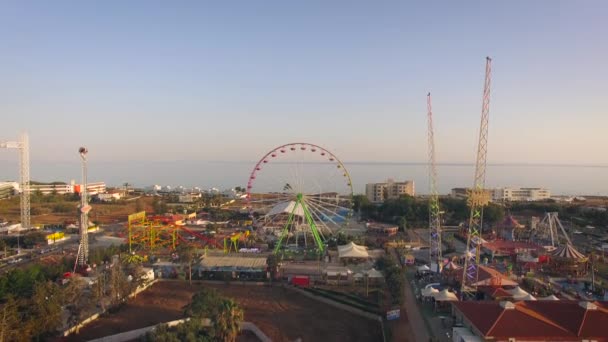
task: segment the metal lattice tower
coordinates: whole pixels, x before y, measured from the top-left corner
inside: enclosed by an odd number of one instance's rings
[[[22,133],[20,136],[18,141],[13,141],[0,143],[0,148],[13,149],[19,149],[19,166],[20,170],[19,179],[21,194],[20,206],[21,224],[22,229],[27,229],[31,228],[30,205],[30,174],[29,151],[29,139],[27,133]]]
[[[439,204],[439,197],[437,187],[437,174],[435,153],[433,121],[431,99],[431,94],[428,92],[427,99],[428,127],[428,131],[429,183],[430,192],[429,197],[429,232],[430,236],[429,261],[432,266],[435,261],[437,267],[436,272],[441,272],[442,264],[442,245],[441,214]]]
[[[88,152],[87,148],[82,147],[78,150],[82,159],[82,173],[81,196],[81,203],[79,208],[80,218],[80,242],[78,250],[77,265],[83,267],[87,266],[89,253],[88,232],[89,225],[88,220],[88,214],[91,208],[92,207],[88,204],[87,191],[87,162],[86,155]]]
[[[483,222],[483,209],[488,203],[490,199],[489,194],[485,189],[488,130],[491,77],[491,57],[486,57],[485,77],[481,117],[474,183],[473,188],[469,190],[468,199],[468,205],[471,207],[467,238],[467,246],[465,251],[463,273],[461,284],[461,291],[463,298],[467,295],[471,296],[477,292],[476,284],[478,280],[478,267],[480,255],[481,239],[481,233]]]

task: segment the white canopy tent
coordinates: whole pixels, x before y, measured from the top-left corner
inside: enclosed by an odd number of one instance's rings
[[[370,258],[366,247],[357,245],[351,241],[349,244],[345,245],[338,246],[338,253],[340,259],[345,258]]]
[[[383,278],[384,276],[381,272],[373,268],[372,269],[365,271],[365,272],[369,278]]]
[[[528,295],[529,295],[529,293],[518,286],[513,289],[505,291],[512,295],[514,299],[522,298]]]
[[[435,300],[440,302],[443,301],[458,301],[457,295],[453,293],[448,291],[447,289],[444,289],[433,296]]]
[[[550,295],[550,296],[538,298],[539,300],[544,301],[556,301],[560,300],[559,298],[554,295]]]
[[[435,297],[439,292],[440,291],[432,287],[428,287],[421,290],[421,295],[424,297]]]
[[[515,297],[513,298],[517,300],[528,301],[535,301],[537,300],[533,295],[529,294],[523,297],[519,297],[515,298]]]
[[[297,206],[294,212],[294,207],[297,203],[294,201],[288,201],[284,202],[281,202],[275,205],[266,215],[267,216],[271,216],[283,213],[291,214],[293,210],[294,215],[301,216],[299,217],[304,217],[304,211],[302,206],[300,205]]]

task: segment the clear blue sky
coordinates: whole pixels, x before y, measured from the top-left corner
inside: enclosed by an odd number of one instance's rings
[[[608,1],[336,1],[150,1],[3,1],[0,5],[0,139],[15,138],[20,130],[29,131],[33,159],[67,161],[77,159],[77,147],[86,144],[96,160],[256,160],[272,147],[291,141],[307,141],[327,147],[346,161],[426,161],[426,92],[433,92],[439,162],[474,162],[479,123],[485,55],[494,59],[489,152],[489,162],[564,163],[608,164],[608,94]],[[1,152],[0,160],[15,159],[8,152]]]

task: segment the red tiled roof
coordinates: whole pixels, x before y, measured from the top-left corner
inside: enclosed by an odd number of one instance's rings
[[[466,318],[469,321],[485,336],[500,316],[504,309],[500,307],[499,302],[491,301],[461,301],[457,302],[453,302],[453,306],[457,308]]]
[[[608,342],[608,302],[592,302],[596,309],[585,309],[576,301],[522,301],[514,303],[515,309],[504,309],[499,302],[494,301],[476,302],[453,302],[455,309],[460,311],[486,338],[491,337],[497,340],[511,338],[521,339],[552,340],[556,341],[565,340],[571,340],[576,337],[594,339]]]
[[[515,285],[517,284],[508,278],[508,277],[497,270],[487,266],[479,265],[478,268],[478,280],[477,284],[482,286],[485,285],[491,285],[494,280],[498,282],[492,285]],[[462,280],[462,272],[455,273],[455,278],[458,282]]]
[[[477,289],[482,292],[493,298],[506,297],[512,297],[512,295],[503,288],[498,286],[478,286]]]
[[[484,243],[482,246],[487,249],[495,251],[504,250],[527,249],[543,250],[542,246],[537,245],[532,243],[521,241],[499,240],[495,240],[495,241]]]

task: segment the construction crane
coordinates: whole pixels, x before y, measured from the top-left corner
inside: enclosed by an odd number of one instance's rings
[[[27,133],[22,133],[17,141],[0,142],[0,148],[13,149],[19,150],[20,182],[20,188],[21,192],[20,201],[21,229],[27,229],[31,228],[30,205],[30,174],[29,151],[29,138]]]
[[[491,57],[486,57],[485,78],[482,105],[481,118],[476,163],[475,175],[473,188],[468,191],[468,204],[470,208],[470,216],[467,237],[467,244],[464,259],[463,275],[461,283],[461,295],[463,299],[475,295],[477,290],[478,274],[478,267],[480,256],[481,238],[481,234],[483,222],[483,210],[490,200],[489,194],[485,189],[486,167],[488,135],[488,126],[490,97],[491,75]]]
[[[435,152],[433,120],[432,113],[431,96],[430,91],[427,95],[428,132],[429,180],[430,193],[429,200],[429,240],[430,244],[429,253],[429,262],[432,268],[437,267],[432,271],[441,272],[442,264],[442,245],[440,208],[439,203],[439,198],[437,188],[437,176]]]

